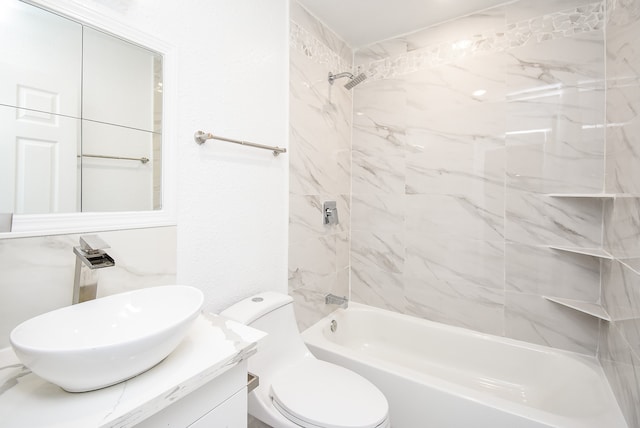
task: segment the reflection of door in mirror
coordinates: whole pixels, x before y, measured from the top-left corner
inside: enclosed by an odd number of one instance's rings
[[[0,212],[29,213],[74,212],[78,210],[79,203],[76,190],[77,166],[77,153],[80,134],[81,52],[81,25],[39,9],[15,1],[2,3],[3,18],[0,33],[2,57],[0,61],[0,186]]]
[[[144,211],[154,209],[153,186],[153,172],[155,160],[153,153],[155,72],[154,53],[91,28],[85,28],[83,34],[83,52],[82,193],[82,211]],[[95,154],[109,157],[97,158]],[[148,159],[148,161],[136,161],[136,159]]]
[[[0,5],[0,140],[0,212],[31,214],[78,212],[144,211],[161,209],[162,79],[162,55],[95,29],[17,0],[1,0]]]

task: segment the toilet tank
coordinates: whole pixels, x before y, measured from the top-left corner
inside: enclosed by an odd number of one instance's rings
[[[289,295],[273,292],[264,292],[241,301],[222,311],[219,315],[252,327],[267,333],[267,337],[258,344],[258,352],[249,359],[249,370],[264,379],[268,378],[282,368],[296,363],[302,358],[311,356],[310,352],[304,343],[298,330],[293,307],[293,300]]]

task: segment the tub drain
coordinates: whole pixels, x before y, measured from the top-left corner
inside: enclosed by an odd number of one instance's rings
[[[330,328],[331,332],[335,332],[337,329],[338,325],[336,320],[331,320],[330,324]]]

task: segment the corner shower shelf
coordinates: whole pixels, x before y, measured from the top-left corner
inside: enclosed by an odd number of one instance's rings
[[[570,299],[545,296],[543,296],[544,299],[592,316],[593,316],[606,321],[612,321],[611,317],[606,310],[601,304]]]
[[[613,256],[605,250],[601,248],[591,248],[571,247],[559,246],[550,245],[548,248],[561,251],[577,254],[587,255],[604,259],[613,259]]]

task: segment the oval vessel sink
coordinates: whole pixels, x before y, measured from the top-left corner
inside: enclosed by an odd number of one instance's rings
[[[30,319],[17,326],[10,334],[11,345],[21,362],[39,376],[71,392],[82,392],[98,389],[118,383],[144,372],[164,359],[177,347],[198,315],[203,303],[203,293],[195,287],[174,285],[147,288],[105,297],[52,311]]]

